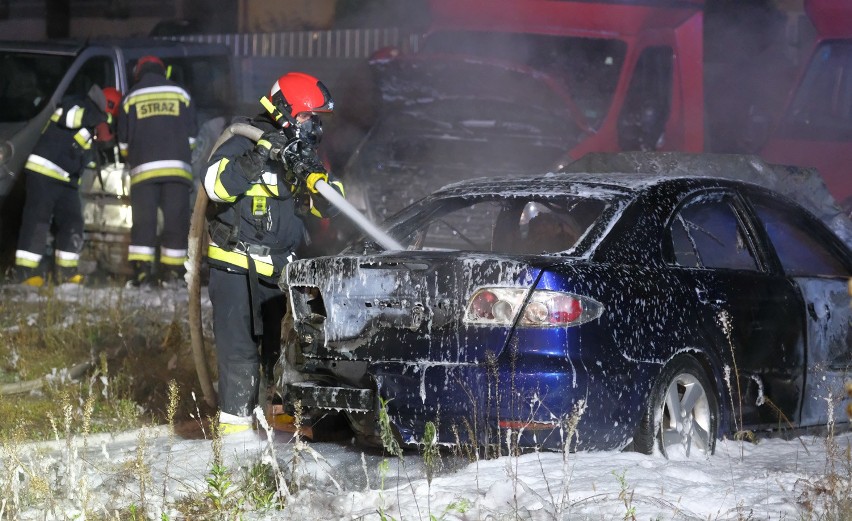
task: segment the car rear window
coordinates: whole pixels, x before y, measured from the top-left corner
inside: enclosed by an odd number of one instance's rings
[[[493,196],[476,198],[449,198],[438,201],[400,227],[409,231],[403,242],[411,250],[446,250],[491,252],[505,254],[543,254],[572,253],[582,239],[600,217],[606,205],[604,201],[573,196],[497,197]]]
[[[672,223],[670,232],[675,263],[684,267],[757,270],[758,266],[734,209],[723,194],[714,194],[697,197],[683,206]]]

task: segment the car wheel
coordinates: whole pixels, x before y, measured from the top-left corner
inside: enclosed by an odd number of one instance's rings
[[[646,405],[642,420],[634,440],[634,447],[637,451],[653,455],[655,446],[664,457],[671,459],[706,457],[714,453],[717,435],[719,411],[717,397],[704,369],[694,357],[686,355],[673,359],[663,370],[653,388]]]

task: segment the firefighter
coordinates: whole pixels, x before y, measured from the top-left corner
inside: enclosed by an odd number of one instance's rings
[[[230,434],[251,429],[253,409],[257,403],[261,372],[269,382],[280,348],[281,322],[286,310],[285,296],[275,283],[286,264],[291,261],[306,235],[304,220],[328,217],[335,212],[321,196],[316,196],[316,182],[322,178],[343,195],[343,185],[327,173],[316,152],[322,133],[320,114],[333,112],[333,101],[324,84],[308,74],[291,72],[280,77],[261,101],[265,111],[245,122],[264,131],[257,143],[236,134],[220,146],[211,159],[204,178],[204,185],[211,202],[208,212],[209,233],[208,262],[210,266],[209,293],[212,305],[218,364],[219,422],[221,434]]]
[[[135,83],[124,98],[118,119],[117,134],[120,152],[130,167],[130,198],[132,210],[132,226],[127,258],[133,268],[133,278],[129,281],[131,286],[152,286],[164,281],[168,283],[182,281],[187,250],[190,213],[190,195],[193,179],[191,162],[197,128],[194,104],[189,93],[176,83],[168,79],[164,63],[156,56],[144,56],[138,60],[133,71]],[[160,235],[159,278],[154,274],[158,242],[158,211],[162,211],[162,230]]]
[[[26,197],[15,258],[14,279],[26,285],[42,287],[47,276],[41,265],[46,248],[48,235],[54,225],[54,258],[56,282],[81,284],[84,276],[77,271],[84,238],[84,224],[79,187],[83,168],[95,168],[95,151],[93,145],[96,126],[112,124],[116,111],[116,104],[109,108],[109,100],[120,99],[121,95],[115,88],[93,85],[85,98],[71,97],[64,100],[53,113],[25,165],[25,183]]]

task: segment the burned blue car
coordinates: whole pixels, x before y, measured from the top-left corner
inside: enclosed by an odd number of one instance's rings
[[[379,413],[383,408],[398,439],[407,444],[421,443],[428,422],[436,427],[439,443],[505,447],[506,443],[577,450],[628,449],[674,457],[712,455],[717,439],[763,430],[794,429],[847,422],[844,399],[852,365],[848,282],[852,268],[846,225],[820,217],[775,190],[730,177],[755,178],[785,171],[749,157],[695,159],[685,162],[669,158],[606,171],[589,162],[547,175],[473,180],[450,185],[399,212],[384,227],[405,249],[385,252],[369,239],[356,242],[338,255],[291,262],[281,283],[291,298],[296,340],[289,358],[298,373],[284,384],[282,393],[289,404],[298,402],[307,416],[338,412],[346,415],[356,433],[367,439],[377,434]]]

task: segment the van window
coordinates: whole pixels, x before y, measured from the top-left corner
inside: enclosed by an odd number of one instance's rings
[[[623,108],[618,121],[618,129],[619,147],[623,150],[653,151],[660,148],[667,121],[670,113],[673,71],[673,48],[665,46],[644,49],[637,62]]]
[[[225,56],[190,56],[178,58],[163,58],[164,63],[170,70],[170,78],[188,91],[195,104],[199,122],[217,116],[233,113],[234,96],[229,78],[231,78],[229,57]],[[135,65],[135,60],[127,64],[127,70],[131,71]]]
[[[45,106],[73,61],[73,56],[13,51],[0,51],[0,122],[7,123],[28,121],[37,115]]]
[[[852,140],[852,42],[844,41],[826,41],[816,50],[788,111],[783,120],[779,132],[781,136],[789,138],[803,138],[808,140],[845,141]]]
[[[85,97],[92,85],[97,84],[100,88],[109,87],[115,87],[115,67],[112,59],[107,56],[96,56],[86,61],[79,70],[72,80],[64,95],[69,96]]]

